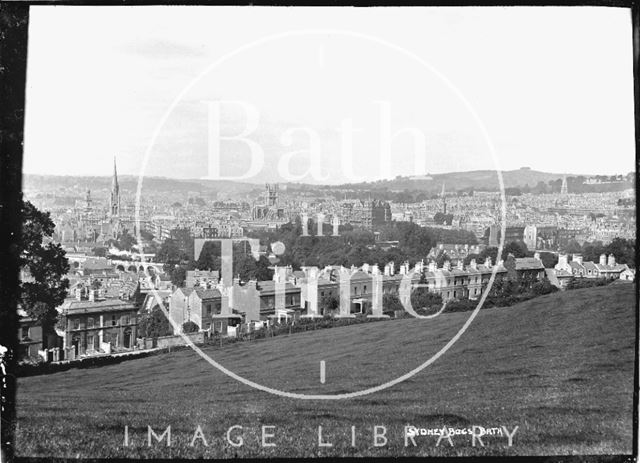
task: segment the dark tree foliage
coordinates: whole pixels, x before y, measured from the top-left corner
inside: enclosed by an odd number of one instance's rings
[[[191,321],[187,321],[182,325],[182,329],[184,333],[194,333],[199,331],[199,327],[195,322]]]
[[[332,295],[326,295],[320,298],[319,304],[320,312],[328,314],[336,312],[339,308],[340,302],[336,296]]]
[[[156,305],[150,312],[144,314],[139,321],[138,327],[141,337],[154,338],[171,335],[173,334],[173,329],[163,310],[160,306]]]
[[[447,253],[445,252],[440,252],[436,258],[436,263],[437,267],[442,268],[445,262],[449,261],[451,260]]]
[[[595,279],[583,278],[579,278],[571,277],[567,283],[566,289],[569,290],[594,287],[597,286],[603,286],[607,285],[615,280],[610,279],[605,279],[601,278]]]
[[[516,258],[520,258],[527,257],[528,253],[528,249],[525,243],[521,241],[511,241],[513,242],[506,243],[503,249],[502,255],[502,259],[506,260],[509,254],[511,254]],[[493,262],[495,263],[495,259]]]
[[[433,219],[436,224],[441,225],[451,225],[451,224],[453,220],[453,214],[445,214],[442,212],[438,212],[434,215]]]
[[[109,244],[114,246],[121,250],[131,251],[133,245],[137,244],[137,240],[136,240],[135,236],[131,235],[128,230],[125,229],[116,240],[109,240]]]
[[[410,298],[412,308],[417,313],[421,315],[425,315],[437,312],[442,306],[443,301],[442,300],[441,294],[432,292],[425,286],[419,286],[412,290]],[[426,280],[423,274],[418,284],[426,284]]]
[[[262,281],[271,279],[271,272],[269,268],[271,264],[265,256],[260,256],[257,262],[252,253],[250,245],[246,242],[233,243],[233,276],[239,276],[241,280],[246,281],[253,279]],[[207,242],[204,246],[198,260],[193,263],[194,267],[200,270],[215,270],[222,271],[221,246],[220,242]]]
[[[154,239],[154,235],[150,232],[146,230],[142,229],[141,231],[140,229],[140,234],[141,238],[147,241],[151,241]]]
[[[586,242],[581,245],[573,240],[569,244],[563,251],[573,254],[578,253],[582,255],[584,261],[590,261],[598,263],[601,255],[604,254],[608,256],[613,254],[617,263],[626,264],[631,267],[635,267],[635,241],[617,237],[612,240],[609,244],[605,245],[600,241]]]
[[[487,247],[482,251],[478,254],[469,254],[463,261],[465,265],[468,265],[472,259],[475,259],[477,264],[484,264],[487,257],[491,257],[492,264],[496,264],[498,252],[498,247]]]
[[[186,269],[182,266],[178,266],[167,264],[164,265],[164,270],[170,277],[172,284],[178,287],[182,287],[186,279]]]
[[[23,201],[22,206],[23,227],[20,245],[20,267],[29,274],[20,284],[20,307],[26,311],[29,316],[41,322],[44,330],[54,325],[57,319],[57,313],[56,308],[64,302],[69,284],[68,279],[64,277],[69,270],[69,263],[61,246],[48,240],[52,236],[55,226],[48,212],[43,212],[39,210],[28,201]]]
[[[92,250],[94,256],[99,257],[106,257],[108,250],[106,247],[94,247]]]
[[[390,312],[394,312],[400,310],[404,310],[404,307],[398,296],[394,294],[384,294],[382,302],[383,308],[383,312],[387,313]]]
[[[635,241],[621,238],[614,238],[606,247],[605,251],[609,254],[613,254],[617,263],[626,264],[631,267],[635,267]]]
[[[558,255],[550,252],[546,252],[542,251],[544,252],[540,252],[540,258],[545,268],[553,268],[558,262]]]

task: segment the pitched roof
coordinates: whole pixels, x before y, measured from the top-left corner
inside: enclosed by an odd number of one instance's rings
[[[515,258],[515,266],[516,270],[542,269],[544,269],[544,265],[543,265],[541,260],[533,257],[526,257],[522,258]]]
[[[258,282],[259,291],[261,295],[265,295],[273,293],[275,294],[276,282],[271,280],[262,281]],[[285,282],[285,292],[300,292],[300,288],[295,286],[289,282]]]
[[[576,270],[584,269],[584,266],[574,261],[570,261],[569,264],[572,269],[578,269]]]
[[[68,305],[63,310],[68,314],[85,313],[108,312],[113,312],[129,310],[135,310],[135,305],[132,303],[123,301],[119,299],[108,299],[100,301],[69,301]]]
[[[193,290],[199,298],[204,300],[206,299],[210,299],[221,298],[221,293],[216,289],[206,288],[196,287],[198,288],[193,288]]]

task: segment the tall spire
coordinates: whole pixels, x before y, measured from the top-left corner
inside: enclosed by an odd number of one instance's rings
[[[116,156],[114,156],[114,163],[113,167],[114,167],[113,171],[112,186],[112,191],[117,191],[119,188],[117,176],[116,160]]]
[[[116,159],[114,155],[114,168],[112,182],[110,197],[110,213],[111,217],[116,217],[120,215],[120,205],[119,188],[117,176]]]

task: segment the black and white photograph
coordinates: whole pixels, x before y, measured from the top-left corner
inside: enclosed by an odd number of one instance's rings
[[[1,271],[2,461],[79,460],[466,457],[530,457],[631,462],[638,451],[638,291],[636,280],[636,129],[637,5],[547,6],[251,6],[16,3],[0,5],[0,82],[2,126],[0,170]]]

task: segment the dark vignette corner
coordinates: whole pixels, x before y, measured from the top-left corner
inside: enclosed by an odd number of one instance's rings
[[[18,340],[17,335],[18,243],[20,232],[20,216],[22,151],[23,143],[28,21],[29,8],[27,4],[16,4],[0,3],[0,220],[0,324],[0,344],[8,349],[3,367],[3,381],[1,386],[2,414],[1,438],[4,461],[11,461],[14,455],[15,407],[15,395],[16,379],[14,374],[17,363],[15,355]]]

